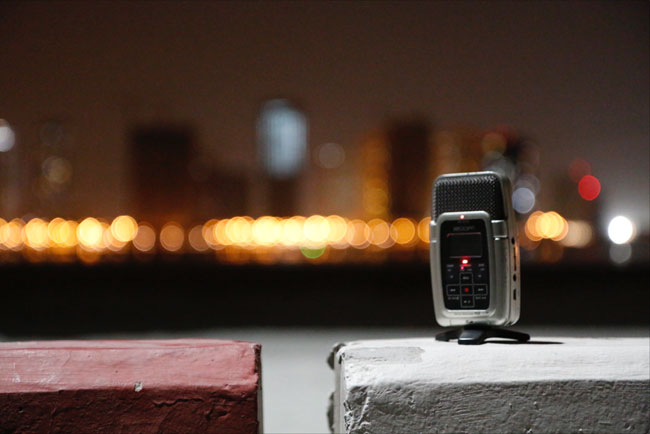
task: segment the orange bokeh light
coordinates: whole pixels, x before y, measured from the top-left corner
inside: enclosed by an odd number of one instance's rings
[[[180,250],[184,244],[185,236],[184,230],[182,226],[175,222],[170,222],[164,225],[160,233],[160,242],[163,248],[168,251],[172,252],[176,252]]]
[[[138,226],[138,230],[136,235],[133,240],[133,244],[136,249],[142,252],[148,252],[152,250],[155,246],[156,238],[156,233],[152,226],[145,222],[140,222]]]

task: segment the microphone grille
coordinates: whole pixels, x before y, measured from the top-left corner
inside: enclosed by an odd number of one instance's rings
[[[433,190],[433,205],[432,216],[435,221],[440,214],[447,212],[478,211],[486,211],[492,220],[502,220],[507,218],[504,206],[503,194],[500,181],[497,174],[482,174],[438,178],[435,182]]]

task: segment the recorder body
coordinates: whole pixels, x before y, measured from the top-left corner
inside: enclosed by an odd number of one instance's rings
[[[494,172],[473,172],[438,176],[433,187],[433,201],[430,231],[430,261],[435,314],[437,322],[442,326],[461,326],[470,325],[503,326],[515,324],[519,318],[521,301],[519,255],[516,224],[511,203],[511,188],[508,178]]]

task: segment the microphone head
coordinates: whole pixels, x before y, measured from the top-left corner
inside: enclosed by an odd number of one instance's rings
[[[499,176],[493,172],[478,172],[471,174],[462,174],[439,177],[435,182],[433,190],[433,201],[432,220],[437,220],[438,216],[446,212],[475,211],[486,211],[492,220],[507,220],[508,214],[504,207],[504,197]]]

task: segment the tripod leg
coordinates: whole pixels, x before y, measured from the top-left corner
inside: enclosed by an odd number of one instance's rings
[[[489,329],[481,328],[465,328],[460,335],[458,339],[458,344],[463,345],[478,345],[483,344],[486,338],[489,337],[488,332]]]
[[[435,336],[436,341],[443,341],[447,342],[453,339],[458,339],[461,334],[463,331],[463,329],[456,329],[452,330],[448,330],[440,333]]]
[[[525,333],[501,328],[489,328],[484,331],[488,332],[486,337],[497,337],[501,338],[512,339],[521,342],[526,342],[530,340],[530,335]]]
[[[458,344],[463,345],[479,345],[484,343],[487,338],[498,338],[511,339],[520,342],[526,342],[530,340],[530,335],[521,332],[500,328],[495,328],[483,325],[468,325],[460,329],[450,330],[437,334],[435,338],[439,341],[443,341],[447,342],[454,339],[458,339]]]

